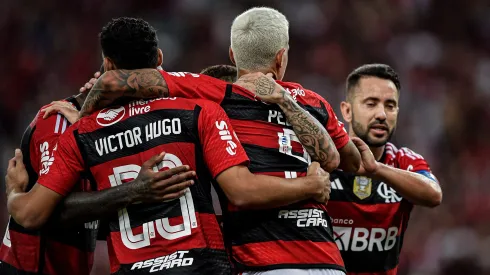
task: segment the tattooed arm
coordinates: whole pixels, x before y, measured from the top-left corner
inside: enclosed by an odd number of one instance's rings
[[[301,108],[285,89],[278,84],[270,77],[264,75],[257,77],[257,73],[252,73],[241,77],[235,84],[255,92],[256,96],[265,102],[276,103],[283,111],[289,123],[291,124],[296,135],[313,160],[319,162],[322,168],[328,172],[330,172],[337,168],[340,162],[339,154],[333,141],[326,129],[321,123],[305,110]]]
[[[90,91],[80,112],[80,117],[88,115],[98,110],[116,103],[120,104],[129,100],[143,98],[147,98],[164,97],[168,96],[168,87],[162,75],[155,69],[140,69],[136,70],[111,70],[101,75]]]

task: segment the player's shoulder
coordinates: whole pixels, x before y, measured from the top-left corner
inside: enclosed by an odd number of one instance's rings
[[[196,73],[188,72],[170,72],[163,70],[159,70],[166,80],[166,81],[170,81],[180,83],[187,83],[189,84],[193,82],[201,82],[199,83],[206,82],[212,84],[226,85],[225,84],[227,83],[223,81],[222,80],[205,75]]]
[[[386,156],[387,164],[391,164],[396,167],[401,169],[408,170],[418,170],[427,168],[428,170],[428,165],[424,157],[420,154],[407,147],[397,147],[392,143],[388,142],[385,147],[385,152]]]
[[[195,99],[175,97],[168,98],[160,98],[149,100],[150,104],[156,107],[155,109],[173,109],[192,110],[197,107],[203,109],[221,108],[220,105],[212,101],[205,99]]]
[[[192,104],[194,104],[202,108],[203,109],[209,110],[216,109],[221,109],[221,106],[215,102],[205,99],[185,99],[188,101]]]
[[[317,107],[321,107],[321,105],[329,105],[325,98],[320,95],[312,90],[304,87],[300,84],[295,82],[290,82],[278,81],[279,84],[286,89],[287,92],[291,94],[291,95],[295,100],[304,101],[304,103]]]
[[[35,117],[31,123],[31,128],[35,127],[37,135],[61,135],[68,127],[69,129],[70,124],[66,118],[61,114],[52,114],[46,118],[44,118],[45,113],[45,109],[52,105],[51,103],[45,105],[40,108]]]

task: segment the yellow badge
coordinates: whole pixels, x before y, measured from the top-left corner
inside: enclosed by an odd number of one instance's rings
[[[356,176],[354,180],[353,191],[356,196],[362,200],[370,196],[371,195],[372,187],[372,180],[369,178],[360,176]]]

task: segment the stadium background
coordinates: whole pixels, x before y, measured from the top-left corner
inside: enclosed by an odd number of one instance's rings
[[[6,0],[0,9],[0,153],[0,169],[3,174],[23,131],[42,105],[76,93],[100,66],[101,59],[97,36],[102,26],[112,17],[137,16],[149,21],[156,28],[164,55],[164,70],[197,72],[209,65],[228,64],[229,28],[234,17],[249,7],[260,5],[276,7],[290,19],[290,61],[285,79],[301,83],[324,96],[335,108],[340,118],[339,104],[343,96],[344,80],[352,69],[364,63],[379,62],[390,64],[401,74],[402,87],[399,126],[393,141],[399,146],[406,146],[425,156],[443,185],[444,195],[443,204],[435,209],[416,208],[411,219],[402,254],[400,274],[490,274],[490,142],[490,107],[490,4],[484,0],[406,0],[250,1],[181,0],[177,1],[107,1],[85,0],[73,1],[49,0],[40,1]],[[0,196],[0,232],[2,236],[8,216],[4,196]],[[107,274],[106,255],[98,257],[94,275]]]

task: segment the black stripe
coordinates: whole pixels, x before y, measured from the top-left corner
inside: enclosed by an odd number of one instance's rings
[[[233,92],[230,85],[227,85],[225,98],[221,104],[230,119],[243,120],[253,120],[269,122],[270,111],[276,111],[281,113],[285,122],[286,118],[280,107],[275,104],[271,105],[263,103]],[[328,113],[324,104],[320,102],[321,107],[314,107],[310,105],[304,105],[299,102],[297,102],[299,106],[305,109],[323,125],[327,124],[329,117]],[[289,126],[287,128],[293,129]]]
[[[65,99],[65,100],[73,104],[78,111],[80,111],[81,107],[78,102],[76,98],[78,97],[76,96],[71,96]]]
[[[351,202],[355,202],[355,203],[369,206],[373,206],[377,204],[390,204],[394,207],[403,202],[408,202],[401,197],[401,195],[397,193],[395,194],[402,200],[395,202],[391,201],[391,199],[387,199],[381,196],[378,191],[378,188],[382,182],[378,180],[371,179],[371,189],[369,197],[361,199],[355,195],[353,189],[354,181],[357,176],[354,174],[344,172],[339,170],[335,170],[330,173],[330,179],[332,182],[338,179],[342,185],[342,189],[332,189],[330,196],[330,201]],[[387,189],[390,186],[386,186]]]
[[[37,171],[35,171],[32,165],[31,158],[30,145],[32,137],[33,134],[36,128],[35,125],[32,129],[29,125],[22,136],[21,145],[21,147],[20,147],[23,154],[23,162],[25,166],[28,173],[29,179],[27,190],[29,190],[36,184],[38,177]]]
[[[79,139],[82,147],[80,149],[85,150],[87,154],[87,166],[92,167],[107,162],[111,160],[127,156],[133,155],[160,145],[175,142],[195,142],[192,137],[191,133],[193,117],[193,110],[156,110],[145,114],[134,116],[110,126],[101,128],[92,132],[79,134]],[[141,142],[129,148],[125,147],[120,150],[118,138],[113,139],[113,144],[117,146],[118,150],[106,154],[104,150],[102,157],[96,150],[96,142],[100,142],[104,138],[132,131],[138,127],[141,134]],[[181,133],[177,134],[170,133],[168,136],[163,134],[156,138],[151,139],[147,141],[146,136],[145,129],[153,123],[161,122],[164,119],[178,118],[181,122]],[[124,134],[120,137],[124,140]]]
[[[0,274],[3,275],[48,275],[38,272],[29,272],[21,270],[18,269],[11,265],[6,262],[0,262]]]
[[[282,240],[283,241],[302,241],[325,242],[333,242],[333,234],[330,222],[330,218],[326,212],[322,210],[322,217],[327,223],[327,227],[319,226],[297,227],[298,218],[278,218],[280,209],[272,209],[270,210],[229,212],[229,229],[228,233],[232,235],[233,245],[241,245],[251,243]],[[281,210],[298,210],[298,205],[292,205],[290,206],[281,208]]]
[[[277,149],[268,148],[259,146],[259,145],[246,144],[242,144],[251,162],[250,163],[249,168],[253,173],[262,172],[281,172],[285,171],[306,172],[309,164],[296,158],[282,153]]]
[[[183,261],[189,263],[192,257],[192,264],[185,266],[176,266],[177,262],[173,268],[167,269],[165,265],[162,270],[158,271],[161,266],[166,264],[170,265],[173,261],[167,259],[170,257],[164,258],[168,255],[155,255],[159,259],[153,270],[158,270],[151,273],[152,265],[155,261],[153,258],[143,262],[148,263],[148,267],[143,267],[143,263],[137,264],[122,264],[119,270],[112,274],[117,275],[124,275],[128,274],[135,275],[146,275],[150,273],[158,275],[187,275],[191,274],[208,275],[228,275],[232,274],[230,265],[226,251],[206,248],[202,248],[200,249],[196,249],[186,250],[188,253],[183,253],[184,251],[175,254],[175,260],[179,259],[188,259]]]

